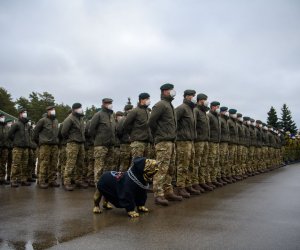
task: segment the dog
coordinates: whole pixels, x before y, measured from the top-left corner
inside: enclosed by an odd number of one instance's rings
[[[108,171],[101,176],[97,184],[97,189],[94,195],[94,204],[93,213],[101,213],[100,202],[103,196],[104,199],[103,204],[103,208],[109,209],[113,208],[107,203],[109,202],[118,208],[125,208],[129,217],[133,218],[135,217],[139,217],[139,212],[149,212],[149,208],[144,207],[147,199],[147,189],[149,189],[149,183],[158,170],[158,165],[156,160],[148,159],[144,157],[138,157],[133,160],[131,167],[125,172]],[[138,212],[135,211],[135,207],[137,207]]]

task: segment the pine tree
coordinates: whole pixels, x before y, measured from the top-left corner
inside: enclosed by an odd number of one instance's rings
[[[272,105],[270,109],[270,111],[266,114],[268,114],[267,123],[269,125],[270,125],[275,128],[279,128],[279,124],[280,125],[278,121],[277,113],[274,107]]]
[[[7,92],[7,90],[1,87],[0,88],[0,109],[5,112],[11,115],[16,116],[17,116],[17,111],[15,107],[15,103],[12,99],[11,94]]]
[[[286,104],[283,104],[283,106],[281,110],[282,111],[281,116],[280,122],[280,126],[285,132],[288,131],[292,133],[290,134],[296,134],[297,130],[297,127],[295,123],[292,119],[292,117],[291,112]]]

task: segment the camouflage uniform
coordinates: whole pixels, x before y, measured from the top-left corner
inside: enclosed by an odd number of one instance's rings
[[[194,104],[190,100],[184,99],[183,103],[175,109],[177,121],[177,130],[176,153],[176,157],[177,182],[176,184],[178,188],[183,188],[190,187],[195,183],[192,183],[192,176],[195,171],[194,168],[194,162],[195,154],[194,141],[196,137],[196,126],[194,112],[193,113]]]
[[[195,167],[195,171],[192,178],[194,184],[198,184],[203,185],[207,183],[211,182],[209,171],[207,166],[209,151],[209,138],[210,136],[209,121],[208,117],[206,113],[207,107],[203,105],[198,105],[194,108],[194,112],[196,123],[196,131],[197,135],[195,141],[195,164],[194,162]]]
[[[58,147],[59,141],[58,136],[59,130],[58,125],[58,121],[53,117],[49,116],[45,116],[38,121],[34,130],[34,139],[39,145],[39,172],[38,181],[41,186],[47,183],[47,182],[52,185],[57,186],[56,181],[57,168],[58,158]]]
[[[108,171],[113,169],[114,151],[115,140],[116,134],[116,125],[115,120],[113,115],[113,111],[106,108],[106,106],[102,105],[102,109],[94,115],[92,119],[90,124],[89,133],[94,140],[94,156],[95,160],[94,165],[94,182],[97,183],[100,177],[104,171]]]
[[[66,164],[64,172],[64,183],[65,187],[71,185],[73,181],[79,185],[84,187],[82,177],[82,171],[84,160],[84,145],[85,139],[84,132],[84,123],[82,117],[82,115],[78,114],[74,112],[71,114],[64,120],[61,131],[63,138],[67,140],[66,153]]]
[[[20,118],[16,123],[14,123],[9,131],[8,136],[13,142],[12,160],[12,164],[11,175],[12,186],[20,180],[23,184],[27,185],[28,165],[28,152],[30,145],[29,125],[27,123],[28,120],[24,118]]]
[[[210,129],[210,138],[209,147],[208,166],[212,183],[216,183],[217,182],[217,178],[219,162],[219,146],[221,134],[221,126],[220,121],[218,115],[215,111],[210,110],[208,115],[209,119]]]
[[[226,183],[226,178],[229,171],[228,170],[229,165],[228,162],[229,153],[228,148],[228,143],[230,140],[230,134],[227,119],[228,121],[228,117],[224,114],[221,113],[220,115],[221,129],[221,136],[219,150],[219,156],[220,158],[219,163],[220,167],[218,176],[218,181],[223,181],[225,177],[225,181]],[[227,111],[227,107],[225,111],[224,109],[224,112]]]
[[[10,144],[8,138],[8,133],[9,129],[6,125],[6,124],[1,122],[0,125],[0,184],[3,184],[5,181],[6,169],[6,165],[8,161],[9,149]],[[7,176],[10,176],[10,172],[9,172]]]
[[[229,180],[234,181],[233,178],[237,175],[236,171],[237,165],[237,150],[238,136],[238,132],[236,123],[236,119],[232,117],[230,117],[228,121],[228,125],[230,137],[228,148],[228,164],[229,166],[227,170],[226,176],[229,177]],[[230,109],[232,110],[229,110],[230,115],[232,115],[236,114],[236,110]]]
[[[176,137],[176,129],[177,125],[175,112],[172,103],[173,98],[169,96],[165,96],[161,95],[161,101],[155,104],[152,110],[149,121],[149,126],[155,142],[156,158],[157,162],[159,162],[159,169],[157,173],[153,179],[153,189],[155,197],[163,197],[168,193],[173,193],[173,188],[171,183],[174,175],[175,155],[175,146],[174,142]]]

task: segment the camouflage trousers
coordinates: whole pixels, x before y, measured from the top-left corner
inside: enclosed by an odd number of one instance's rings
[[[132,159],[136,157],[146,157],[146,156],[148,152],[149,143],[147,142],[137,141],[135,141],[130,144],[131,150]]]
[[[192,176],[192,183],[195,184],[204,184],[208,182],[211,182],[210,178],[210,174],[208,169],[207,166],[209,150],[209,143],[206,141],[200,141],[194,143],[195,151],[194,170],[194,172]]]
[[[147,158],[151,159],[155,159],[156,158],[155,153],[155,146],[151,143],[149,143],[148,148]]]
[[[120,147],[115,146],[114,148],[113,159],[113,169],[111,170],[117,171],[119,170],[120,162]]]
[[[208,167],[210,175],[211,181],[214,182],[216,181],[218,171],[219,157],[219,143],[217,143],[209,142],[209,150],[208,163]]]
[[[256,170],[261,170],[262,166],[262,147],[256,147],[255,150],[255,164]]]
[[[84,160],[84,145],[83,143],[69,142],[66,147],[66,165],[64,171],[64,185],[68,185],[72,184],[72,181],[77,181],[81,182],[82,180],[82,171]]]
[[[255,172],[255,168],[254,163],[255,159],[254,158],[255,152],[255,148],[254,146],[250,146],[248,149],[248,161],[250,172]]]
[[[39,183],[47,183],[45,182],[51,183],[55,181],[56,179],[57,168],[58,158],[58,145],[41,145],[39,148],[39,154],[40,166],[38,180]]]
[[[176,152],[175,151],[175,145],[173,142],[169,141],[163,141],[165,142],[160,142],[155,145],[156,155],[156,159],[159,164],[158,168],[158,172],[154,175],[153,180],[153,187],[154,195],[155,197],[162,196],[169,192],[173,192],[172,179],[174,175],[175,163]]]
[[[66,145],[61,145],[59,149],[59,165],[58,170],[60,170],[60,173],[62,177],[63,177],[66,164],[67,157],[66,152]]]
[[[6,166],[8,159],[8,154],[9,150],[6,148],[0,148],[0,181],[4,181],[5,180],[6,170]]]
[[[192,174],[195,172],[194,167],[195,152],[194,143],[191,141],[177,141],[176,144],[176,171],[177,169],[176,178],[176,185],[177,187],[182,188],[192,186]]]
[[[242,173],[245,174],[248,172],[251,172],[251,168],[249,163],[248,160],[248,152],[249,148],[245,146],[242,146]]]
[[[227,177],[232,177],[233,175],[237,175],[236,171],[237,161],[237,145],[235,144],[229,144],[228,147],[228,155],[229,153],[228,162],[228,166],[229,164],[228,170]]]
[[[106,147],[108,146],[95,146],[94,149],[94,156],[95,160],[94,165],[94,180],[96,184],[103,173],[103,172],[112,170],[113,168],[113,161],[114,147],[112,146]]]
[[[36,161],[37,157],[36,153],[36,149],[29,149],[29,156],[28,163],[30,174],[29,178],[30,176],[30,178],[35,174],[36,170]]]
[[[13,157],[12,161],[11,176],[11,181],[27,181],[28,175],[28,148],[24,148],[16,147],[14,148],[13,149],[12,155]]]
[[[87,180],[90,182],[94,181],[94,165],[95,161],[94,154],[94,146],[90,146],[88,150],[87,151],[86,155],[87,159]]]
[[[228,147],[228,143],[226,142],[221,142],[219,146],[219,166],[218,173],[217,177],[219,178],[224,177],[222,178],[226,177],[229,171],[228,170],[229,166],[228,162],[229,154]]]
[[[123,172],[128,170],[129,167],[131,163],[131,149],[130,144],[121,144],[120,147],[120,167],[119,171]]]

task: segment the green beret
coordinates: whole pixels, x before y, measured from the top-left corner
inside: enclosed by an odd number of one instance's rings
[[[49,110],[51,110],[55,108],[55,106],[54,106],[50,106],[46,107],[47,112]]]
[[[255,122],[255,119],[251,118],[250,119],[251,122]]]
[[[243,116],[243,120],[246,121],[250,121],[250,117],[245,116],[244,118]]]
[[[197,101],[202,100],[207,100],[208,98],[208,96],[202,93],[201,93],[197,95]]]
[[[237,110],[235,109],[229,109],[229,113],[232,114],[236,114],[237,112]]]
[[[160,90],[169,90],[174,88],[174,85],[169,83],[167,83],[163,84],[160,88]]]
[[[116,116],[124,116],[124,113],[121,111],[117,111],[116,114]]]
[[[124,110],[127,111],[133,109],[133,105],[129,104],[127,104],[126,106],[125,104]]]
[[[262,124],[262,121],[258,120],[256,120],[257,125],[258,124]]]
[[[114,101],[110,98],[104,98],[103,100],[102,98],[102,103],[111,103]]]
[[[187,96],[191,96],[192,95],[193,96],[197,93],[195,92],[197,91],[193,90],[187,89],[189,90],[185,90],[184,93],[184,97]]]
[[[212,101],[214,102],[211,102],[210,106],[212,107],[213,106],[219,106],[220,104],[220,102],[216,101]]]
[[[79,103],[74,103],[72,106],[73,111],[75,109],[81,108],[83,106]]]
[[[223,112],[227,111],[228,109],[229,108],[224,106],[220,108],[220,111]]]
[[[26,108],[21,107],[18,108],[18,113],[22,113],[28,110],[24,109]]]
[[[150,98],[150,95],[147,93],[142,93],[140,94],[139,95],[139,100],[141,100]]]
[[[240,113],[237,113],[237,116],[238,118],[244,116]]]

